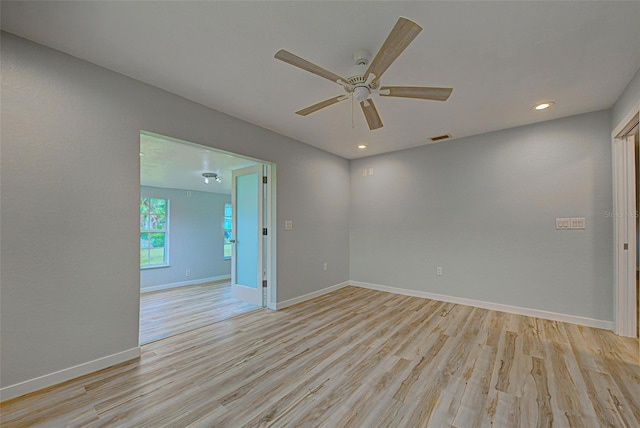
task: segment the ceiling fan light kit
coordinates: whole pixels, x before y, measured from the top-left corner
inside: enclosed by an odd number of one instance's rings
[[[371,97],[373,95],[444,101],[448,100],[453,88],[428,87],[390,86],[380,86],[379,81],[383,74],[417,36],[423,28],[411,20],[400,17],[375,57],[370,61],[371,55],[367,50],[363,49],[356,50],[353,55],[354,63],[348,70],[348,79],[325,69],[283,49],[275,53],[275,58],[329,80],[341,86],[346,93],[323,101],[296,112],[297,115],[305,116],[332,105],[350,98],[357,101],[360,105],[370,130],[374,130],[383,127],[382,121]]]

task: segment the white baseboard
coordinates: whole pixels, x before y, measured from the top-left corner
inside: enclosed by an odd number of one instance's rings
[[[204,283],[221,281],[226,280],[230,280],[231,276],[229,275],[222,275],[218,276],[191,280],[159,285],[141,288],[141,293],[145,293],[175,288],[187,286],[203,284]]]
[[[350,285],[357,287],[404,295],[424,298],[492,310],[520,315],[535,317],[549,320],[581,325],[602,329],[613,330],[614,326],[613,321],[601,320],[578,316],[552,312],[541,310],[514,306],[470,299],[420,291],[354,281],[349,281]]]
[[[347,281],[326,288],[291,299],[282,302],[278,302],[274,304],[270,305],[270,309],[278,310],[303,302],[312,299],[337,290],[349,285],[351,283]]]
[[[121,363],[127,361],[140,357],[140,347],[136,347],[128,350],[104,357],[45,375],[2,388],[0,390],[0,401],[5,401],[9,399],[17,397],[57,384]]]

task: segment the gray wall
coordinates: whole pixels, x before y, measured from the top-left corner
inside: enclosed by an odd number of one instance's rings
[[[141,197],[161,198],[170,200],[169,224],[169,267],[141,269],[140,274],[140,282],[142,290],[148,287],[163,285],[214,277],[230,275],[230,260],[224,260],[223,249],[223,215],[224,203],[231,203],[231,195],[197,191],[191,191],[191,196],[187,196],[187,190],[140,186]],[[185,273],[187,269],[191,271],[191,276],[186,277]]]
[[[638,69],[634,76],[628,84],[625,89],[611,109],[611,125],[612,131],[624,119],[626,115],[630,113],[633,108],[637,107],[640,103],[640,69]]]
[[[602,111],[358,160],[351,163],[350,262],[351,280],[605,320],[612,320],[612,227],[612,219],[604,215],[612,209],[611,157],[609,111]],[[555,217],[586,217],[587,229],[583,231],[555,231]],[[374,168],[374,176],[361,175],[362,168]],[[444,276],[436,276],[436,266],[444,267]]]
[[[139,259],[139,134],[144,130],[277,163],[278,252],[277,299],[283,301],[348,280],[348,232],[349,166],[346,160],[89,63],[2,32],[2,125],[0,257],[2,261],[0,319],[2,340],[0,386],[7,386],[137,347],[140,280]],[[294,219],[295,231],[282,231],[283,219]],[[321,271],[324,260],[330,265],[328,272]]]

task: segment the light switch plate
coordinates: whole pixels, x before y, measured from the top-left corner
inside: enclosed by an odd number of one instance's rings
[[[285,220],[284,225],[284,230],[288,231],[292,231],[293,229],[293,221],[291,220]]]

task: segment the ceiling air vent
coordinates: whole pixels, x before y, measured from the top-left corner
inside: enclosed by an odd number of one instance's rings
[[[451,135],[449,134],[444,134],[446,135],[442,135],[429,138],[431,139],[431,141],[436,142],[451,138]]]

